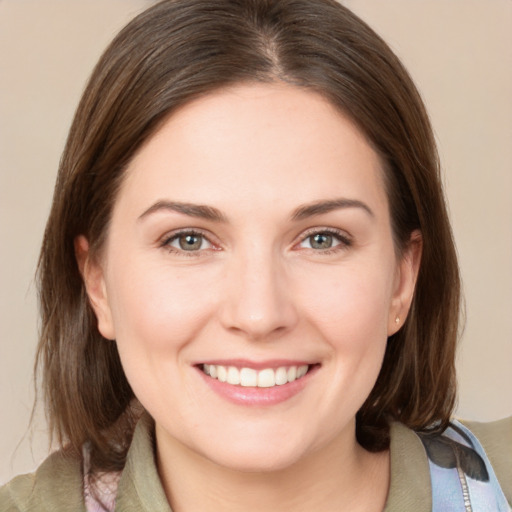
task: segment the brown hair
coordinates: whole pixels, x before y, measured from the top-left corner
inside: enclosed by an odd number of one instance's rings
[[[389,338],[383,366],[375,387],[357,415],[357,440],[370,451],[387,447],[389,419],[396,419],[414,429],[443,428],[449,420],[455,401],[454,357],[458,326],[460,285],[455,251],[440,182],[438,159],[433,135],[423,103],[408,74],[391,50],[366,24],[334,0],[164,0],[135,18],[113,41],[96,66],[78,108],[62,158],[39,263],[39,279],[42,328],[36,363],[42,370],[42,380],[51,432],[74,453],[80,454],[83,443],[90,443],[93,468],[105,470],[121,469],[139,408],[122,369],[115,342],[106,341],[99,333],[76,262],[73,241],[81,233],[88,238],[93,254],[101,249],[124,169],[144,142],[152,136],[167,116],[188,101],[228,85],[243,82],[284,82],[321,93],[359,126],[381,157],[386,178],[395,242],[398,253],[408,242],[413,229],[421,230],[423,241],[422,261],[411,311],[402,329]]]

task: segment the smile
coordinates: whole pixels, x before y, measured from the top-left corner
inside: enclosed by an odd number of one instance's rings
[[[308,373],[309,365],[289,366],[284,366],[277,368],[264,368],[260,370],[246,367],[238,368],[234,366],[227,366],[211,364],[204,364],[200,367],[204,373],[212,378],[222,382],[237,386],[246,387],[271,388],[271,387],[280,386],[290,383],[302,378]]]

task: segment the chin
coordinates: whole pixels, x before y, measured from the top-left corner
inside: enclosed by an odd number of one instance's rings
[[[218,454],[203,454],[217,465],[233,471],[245,473],[270,473],[283,471],[295,465],[305,454],[299,454],[295,451],[291,453],[280,450],[268,450],[268,448],[262,448],[258,450],[249,450],[245,449],[224,451]]]

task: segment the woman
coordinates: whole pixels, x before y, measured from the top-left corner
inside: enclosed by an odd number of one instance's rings
[[[448,510],[445,499],[507,511],[505,482],[510,461],[503,449],[510,422],[474,428],[488,453],[462,424],[449,424],[455,399],[454,357],[459,309],[459,275],[440,182],[435,145],[423,103],[405,70],[382,40],[350,12],[332,0],[177,0],[161,2],[140,15],[118,35],[98,64],[78,108],[62,160],[39,266],[43,330],[38,351],[51,429],[64,449],[48,459],[33,477],[18,477],[0,492],[1,509],[101,510],[334,510]],[[461,496],[443,485],[454,476]]]

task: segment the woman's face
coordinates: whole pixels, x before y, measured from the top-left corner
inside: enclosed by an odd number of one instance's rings
[[[137,397],[156,421],[157,443],[161,453],[179,449],[227,467],[249,470],[279,469],[336,446],[355,444],[355,415],[369,394],[380,370],[388,336],[396,331],[405,317],[413,292],[418,256],[411,248],[398,261],[392,238],[388,204],[380,160],[357,128],[319,95],[289,85],[242,85],[214,93],[186,105],[171,116],[131,162],[115,204],[107,241],[99,263],[86,265],[86,281],[102,335],[116,340],[125,373]],[[84,238],[77,244],[87,251]]]

